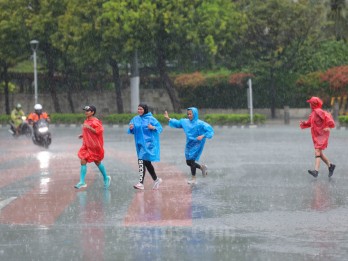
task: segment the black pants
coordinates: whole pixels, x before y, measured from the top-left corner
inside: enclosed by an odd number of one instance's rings
[[[157,176],[155,172],[154,168],[151,162],[150,161],[138,159],[139,173],[140,177],[139,182],[143,184],[145,176],[146,170],[146,168],[149,172],[151,176],[154,181],[157,180]]]
[[[200,165],[195,162],[195,160],[186,160],[187,165],[190,166],[192,176],[195,176],[196,175],[196,171],[197,167],[199,170],[201,167]]]

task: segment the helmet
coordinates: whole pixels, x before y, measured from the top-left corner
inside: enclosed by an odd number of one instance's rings
[[[37,110],[42,110],[42,105],[40,104],[35,104],[34,109]]]
[[[17,108],[18,110],[22,108],[21,104],[19,102],[16,106],[16,110]]]

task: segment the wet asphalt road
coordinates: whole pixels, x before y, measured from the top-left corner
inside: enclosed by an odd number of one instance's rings
[[[157,174],[164,180],[158,191],[151,190],[152,182],[149,175],[146,176],[145,191],[135,191],[132,186],[138,181],[137,166],[133,137],[126,134],[125,126],[105,127],[105,158],[103,162],[112,180],[110,190],[105,190],[97,168],[92,164],[88,165],[87,180],[88,188],[78,191],[73,188],[79,177],[79,161],[76,154],[81,144],[77,137],[80,132],[80,127],[51,126],[53,142],[48,150],[36,146],[24,136],[14,140],[4,127],[0,127],[0,260],[320,260],[346,260],[348,255],[348,197],[347,158],[348,130],[332,129],[329,147],[324,153],[337,165],[333,178],[328,179],[326,166],[322,163],[318,179],[311,177],[306,171],[314,166],[314,152],[309,130],[301,130],[295,125],[274,125],[255,128],[239,128],[215,127],[215,137],[207,142],[201,160],[208,165],[208,176],[204,179],[197,170],[198,184],[192,187],[186,184],[190,169],[185,165],[184,152],[185,137],[182,131],[165,127],[161,137],[161,163],[155,163]]]

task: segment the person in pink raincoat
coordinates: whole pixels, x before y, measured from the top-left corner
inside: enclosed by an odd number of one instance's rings
[[[323,103],[321,99],[317,97],[312,97],[307,101],[310,105],[312,111],[307,121],[300,121],[300,125],[301,129],[311,128],[311,133],[315,151],[315,166],[314,170],[308,170],[308,173],[315,177],[317,177],[319,173],[320,161],[321,159],[328,167],[329,172],[328,176],[331,177],[333,174],[336,166],[330,162],[330,160],[324,155],[323,150],[327,148],[330,133],[330,129],[335,127],[335,123],[333,119],[331,114],[321,109]]]

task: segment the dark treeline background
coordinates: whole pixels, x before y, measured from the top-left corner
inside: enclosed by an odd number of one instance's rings
[[[189,1],[153,0],[1,0],[0,5],[0,98],[5,100],[6,113],[10,113],[9,92],[32,92],[33,66],[30,56],[33,52],[29,43],[33,39],[38,40],[39,90],[51,94],[55,112],[62,112],[56,95],[62,91],[68,94],[83,90],[98,91],[114,89],[116,93],[115,106],[119,114],[124,112],[121,90],[127,87],[135,64],[139,63],[141,88],[165,88],[170,98],[175,112],[179,111],[188,104],[209,108],[237,108],[245,105],[246,82],[250,77],[253,81],[255,107],[270,108],[273,117],[276,108],[286,105],[293,107],[305,107],[307,96],[320,95],[326,102],[333,96],[345,96],[348,85],[348,4],[346,0],[234,0],[193,0]]]

